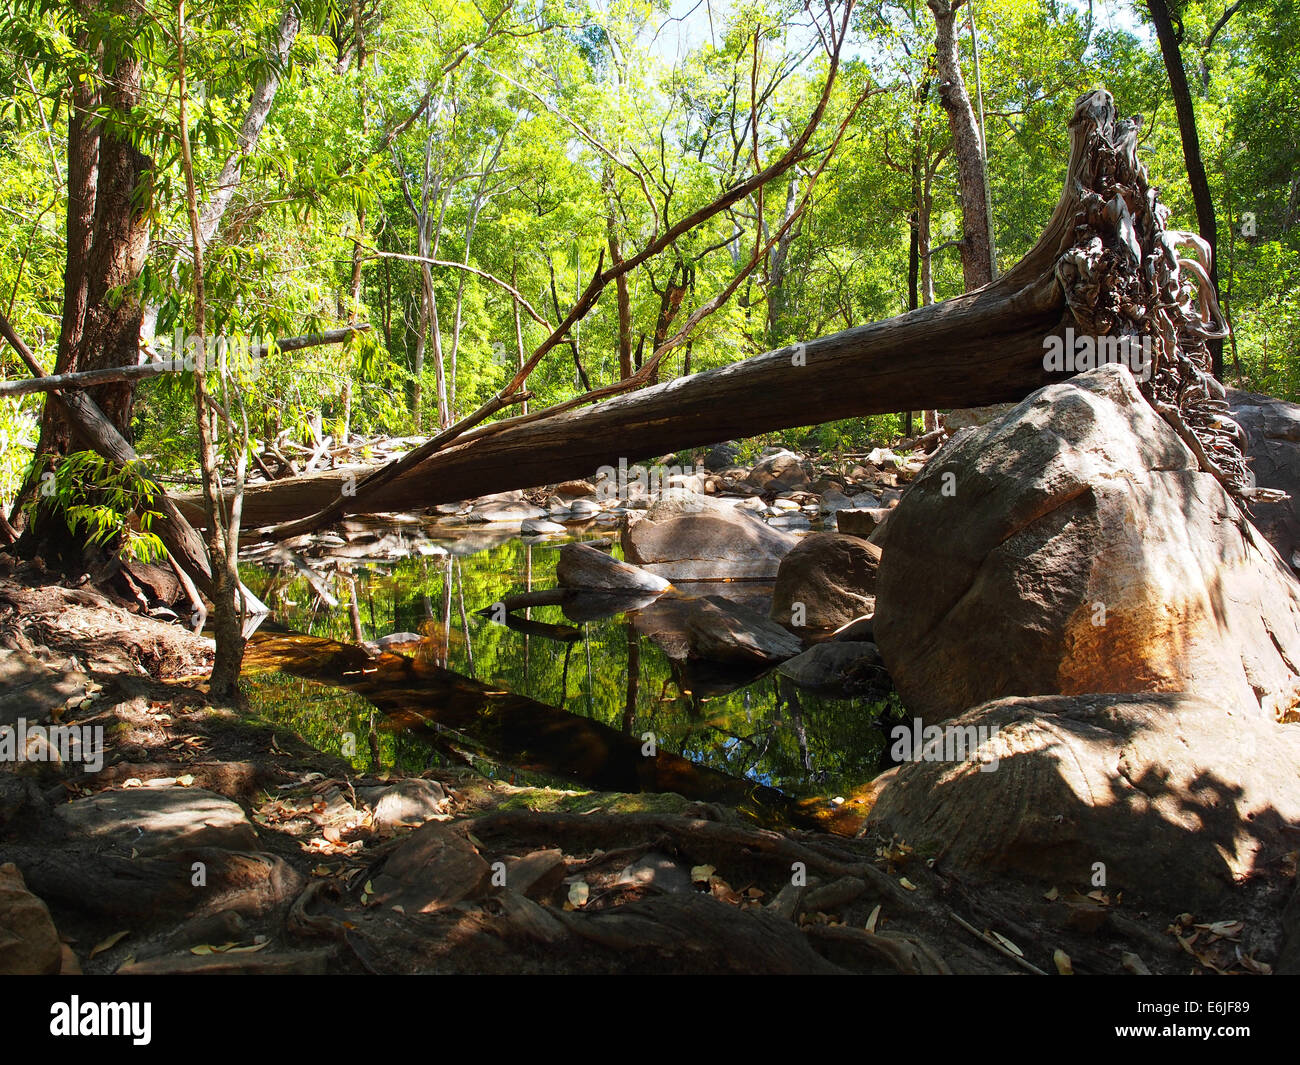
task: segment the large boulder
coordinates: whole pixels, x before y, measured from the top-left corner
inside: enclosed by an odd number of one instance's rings
[[[906,759],[879,779],[870,821],[903,839],[922,857],[938,859],[946,868],[986,880],[1012,873],[1040,878],[1062,892],[1092,890],[1101,872],[1107,892],[1204,914],[1247,877],[1275,875],[1281,859],[1300,844],[1300,724],[1277,724],[1254,712],[1180,692],[1010,698],[983,704],[934,729],[962,730],[965,746],[955,743],[960,734],[945,731],[943,744],[921,733],[921,745],[905,741],[912,722],[897,725],[887,741]]]
[[[797,629],[802,627],[814,632],[833,630],[857,618],[875,613],[874,591],[880,558],[880,549],[860,537],[841,533],[815,533],[806,537],[781,560],[776,579],[770,616],[780,624]]]
[[[1252,504],[1252,516],[1255,524],[1293,569],[1300,571],[1300,405],[1258,394],[1229,389],[1228,396],[1232,416],[1246,432],[1252,472],[1259,487],[1279,490],[1288,494],[1291,498],[1284,502]]]
[[[798,543],[796,537],[772,528],[749,513],[702,496],[685,494],[656,502],[641,519],[631,514],[621,536],[625,560],[672,582],[733,579],[774,579],[782,557]]]
[[[1200,472],[1190,451],[1141,396],[1127,368],[1108,366],[1037,391],[997,421],[956,435],[924,468],[876,539],[883,553],[877,584],[876,640],[905,705],[928,720],[943,720],[981,703],[1009,695],[1182,691],[1211,695],[1272,720],[1293,712],[1300,701],[1300,583],[1211,474]]]

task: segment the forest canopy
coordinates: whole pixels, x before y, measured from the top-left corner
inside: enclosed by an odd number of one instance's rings
[[[246,368],[241,384],[252,437],[432,433],[488,402],[579,301],[592,275],[638,256],[679,223],[774,164],[812,126],[795,162],[652,252],[605,290],[527,381],[536,408],[624,380],[673,338],[648,380],[666,380],[903,312],[962,292],[960,178],[935,70],[935,17],[924,4],[859,5],[835,40],[841,10],[792,3],[462,2],[451,0],[272,3],[222,0],[185,6],[186,122],[200,207],[208,333],[225,338],[290,337],[357,322],[373,326],[345,345],[274,354]],[[0,245],[0,307],[47,371],[55,367],[63,309],[69,185],[68,125],[80,113],[127,138],[145,161],[135,196],[148,228],[139,275],[112,297],[141,304],[145,353],[193,330],[195,289],[181,137],[176,0],[119,0],[104,4],[6,0],[0,20]],[[1227,382],[1287,397],[1300,395],[1297,144],[1295,0],[1172,6],[1218,229],[1218,292],[1234,333],[1223,354]],[[987,181],[995,264],[1004,271],[1032,246],[1059,195],[1074,100],[1092,87],[1110,90],[1123,113],[1142,116],[1140,151],[1175,219],[1197,218],[1169,81],[1146,4],[1011,1],[965,5],[957,15],[959,57],[987,140]],[[192,392],[180,375],[160,375],[136,389],[129,428],[140,453],[184,480],[197,470]],[[13,503],[37,443],[42,395],[0,405],[0,501]],[[831,446],[889,436],[901,423],[887,416],[786,432],[790,443]],[[136,67],[140,89],[124,104],[95,82]],[[5,345],[5,377],[29,374]],[[89,110],[73,86],[92,89]]]

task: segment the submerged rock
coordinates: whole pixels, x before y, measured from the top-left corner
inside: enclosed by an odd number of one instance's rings
[[[817,692],[831,692],[844,693],[851,687],[860,690],[862,678],[870,671],[877,672],[881,679],[881,689],[889,687],[878,649],[873,643],[835,641],[818,644],[781,664],[777,670],[799,686]]]
[[[802,649],[801,641],[773,622],[756,612],[717,596],[710,596],[694,603],[686,621],[686,635],[691,655],[722,664],[749,665],[756,663],[774,663],[796,656]]]

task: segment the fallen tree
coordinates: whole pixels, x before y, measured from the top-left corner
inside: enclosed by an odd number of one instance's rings
[[[1071,153],[1061,198],[1038,243],[1016,267],[985,288],[887,320],[850,329],[575,410],[572,404],[441,435],[418,450],[376,470],[343,470],[248,488],[244,514],[249,527],[284,523],[272,533],[280,537],[306,532],[342,514],[407,509],[591,474],[599,467],[789,427],[903,409],[973,406],[1015,400],[1083,366],[1053,373],[1044,358],[1051,337],[1127,338],[1133,351],[1148,350],[1152,361],[1141,391],[1192,447],[1202,464],[1242,498],[1250,494],[1239,429],[1227,416],[1222,386],[1210,375],[1206,341],[1226,334],[1209,278],[1209,250],[1197,236],[1166,228],[1167,215],[1135,154],[1139,120],[1118,120],[1111,95],[1099,90],[1079,99],[1071,126]]]

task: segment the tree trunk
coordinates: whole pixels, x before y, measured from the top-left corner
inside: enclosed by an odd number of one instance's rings
[[[1155,27],[1175,106],[1187,175],[1196,214],[1199,234],[1208,243],[1211,253],[1209,276],[1211,282],[1217,290],[1217,219],[1201,152],[1193,102],[1180,49],[1182,32],[1181,23],[1176,33],[1166,0],[1146,0]],[[1214,376],[1222,378],[1222,340],[1210,341]]]
[[[964,231],[961,246],[965,289],[969,291],[989,283],[994,276],[985,175],[986,160],[975,117],[961,70],[956,29],[956,14],[966,0],[927,0],[927,4],[934,15],[937,27],[936,50],[940,102],[949,119],[957,162]]]

